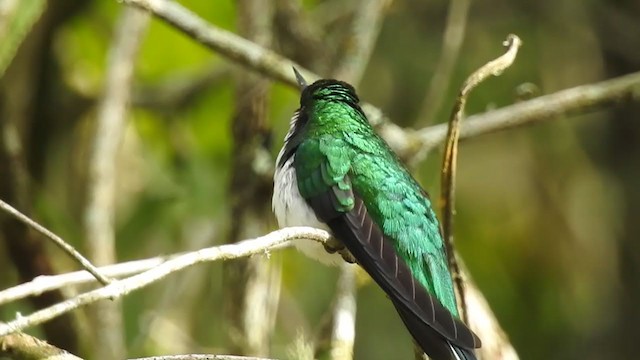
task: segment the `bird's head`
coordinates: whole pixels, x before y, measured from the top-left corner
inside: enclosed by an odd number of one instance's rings
[[[300,104],[303,108],[310,105],[314,102],[323,100],[337,102],[343,102],[353,106],[359,104],[359,99],[353,86],[345,82],[333,79],[321,79],[308,86],[307,82],[294,66],[293,70],[302,93],[301,95]]]

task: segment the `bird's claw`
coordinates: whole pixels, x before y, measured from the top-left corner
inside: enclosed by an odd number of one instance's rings
[[[330,237],[327,241],[323,243],[323,245],[325,249],[328,253],[333,254],[346,248],[345,247],[338,239],[337,239],[333,237]]]
[[[340,254],[344,261],[352,264],[357,262],[356,260],[350,252],[344,245],[344,244],[337,239],[333,237],[326,241],[323,245],[327,252],[333,254],[337,252]]]

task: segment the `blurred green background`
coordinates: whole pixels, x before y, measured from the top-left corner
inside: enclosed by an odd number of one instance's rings
[[[640,102],[616,104],[587,114],[569,115],[538,124],[462,141],[459,156],[456,232],[458,250],[522,359],[636,359],[637,323],[640,319],[640,140]],[[236,77],[246,71],[158,20],[152,18],[137,60],[132,104],[119,157],[116,233],[118,260],[123,261],[179,252],[226,242],[232,221],[230,185]],[[34,217],[83,251],[82,217],[96,103],[104,86],[108,50],[114,36],[115,22],[125,5],[114,1],[58,0],[43,2],[42,13],[16,46],[18,51],[0,80],[2,121],[8,121],[16,92],[26,94],[29,112],[21,124],[28,163],[28,201]],[[519,34],[524,44],[514,65],[498,78],[489,79],[472,93],[466,114],[480,113],[521,100],[518,89],[531,88],[533,96],[640,71],[640,3],[635,0],[491,1],[472,2],[467,19],[465,37],[435,122],[447,120],[458,86],[473,70],[502,52],[501,43],[509,33]],[[223,300],[229,289],[223,286],[222,264],[201,265],[125,297],[123,302],[128,356],[190,352],[224,353],[228,346]],[[383,26],[358,90],[360,98],[379,107],[399,126],[421,127],[420,112],[440,54],[449,2],[445,1],[396,0],[385,10]],[[298,337],[313,338],[333,297],[338,271],[311,261],[291,249],[272,254],[272,262],[282,262],[282,290],[270,356],[287,359]],[[384,294],[371,283],[364,282],[358,293],[355,359],[410,359],[410,338]],[[302,1],[302,9],[320,37],[316,55],[339,59],[341,34],[345,32],[358,1]],[[267,121],[269,132],[262,144],[275,159],[298,99],[298,92],[275,82],[270,88]],[[218,27],[237,32],[235,2],[185,0],[180,3]],[[319,60],[295,52],[287,29],[276,28],[271,48],[324,75],[326,70]],[[440,149],[415,166],[414,173],[434,198],[439,192]],[[5,289],[22,281],[7,247],[0,247],[0,288]],[[76,270],[76,264],[47,243],[45,252],[56,273]],[[23,301],[0,308],[1,321],[33,311],[33,302]],[[1,197],[9,203],[16,190],[7,178],[9,161],[0,162]],[[76,311],[73,319],[78,335],[91,326],[83,311]],[[91,358],[91,340],[80,335],[79,353]],[[19,241],[6,225],[0,235],[4,243]],[[277,227],[271,214],[261,217],[269,230]],[[16,33],[10,30],[0,34],[9,40]],[[287,1],[275,1],[276,14]],[[272,195],[265,189],[260,206]],[[188,95],[178,86],[192,86]]]

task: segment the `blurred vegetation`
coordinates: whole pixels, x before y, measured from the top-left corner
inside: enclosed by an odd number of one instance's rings
[[[566,116],[535,125],[461,142],[457,194],[457,245],[460,253],[522,359],[630,359],[635,357],[635,325],[640,319],[640,140],[640,104],[636,102],[578,116]],[[120,261],[178,252],[225,242],[230,225],[229,187],[235,88],[234,73],[247,72],[155,19],[148,29],[136,66],[134,97],[119,161],[117,212],[117,250]],[[26,102],[28,111],[18,122],[27,150],[28,198],[23,204],[7,191],[10,160],[0,162],[0,196],[23,210],[28,205],[34,217],[82,250],[82,213],[85,201],[86,169],[97,100],[103,89],[107,55],[116,19],[124,6],[116,1],[50,0],[28,35],[19,41],[21,46],[1,79],[1,122],[8,122],[16,96]],[[477,67],[501,52],[500,43],[508,33],[519,34],[524,44],[514,66],[502,76],[485,82],[471,95],[467,114],[483,112],[519,101],[516,90],[523,84],[532,83],[535,96],[640,70],[640,7],[635,0],[491,1],[474,2],[469,11],[465,40],[437,119],[439,123],[447,120],[459,84]],[[124,310],[129,356],[191,352],[223,353],[227,346],[223,310],[222,265],[203,265],[125,297]],[[397,0],[388,9],[378,41],[358,91],[361,98],[381,108],[400,126],[414,126],[440,53],[448,1]],[[338,270],[317,264],[290,249],[271,255],[283,261],[283,286],[271,356],[286,359],[298,337],[313,338],[332,298]],[[383,292],[365,281],[358,295],[356,359],[408,359],[411,355],[410,338]],[[329,56],[336,56],[337,43],[357,2],[304,0],[304,11],[322,32]],[[273,83],[267,119],[273,129],[268,146],[274,159],[298,102],[297,92]],[[234,2],[183,0],[182,4],[217,26],[236,32],[236,8]],[[437,194],[441,153],[433,153],[414,170],[427,191]],[[0,289],[22,282],[8,246],[0,247]],[[77,269],[72,261],[46,243],[46,252],[57,273]],[[4,321],[33,310],[34,303],[22,302],[0,308],[0,318]],[[193,83],[208,78],[190,97],[174,100],[169,93],[173,86]],[[276,35],[274,50],[296,58],[286,43]],[[82,310],[72,316],[79,330],[89,326]],[[90,342],[80,335],[80,353],[90,358]],[[5,230],[0,235],[5,243],[24,241]],[[263,220],[275,229],[273,217]]]

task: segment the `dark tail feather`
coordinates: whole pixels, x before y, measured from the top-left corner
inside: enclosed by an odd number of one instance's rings
[[[462,348],[455,345],[448,344],[456,357],[456,360],[477,360],[477,359],[474,353],[471,349]]]
[[[425,353],[433,360],[477,360],[472,349],[463,348],[452,344],[438,333],[432,328],[423,322],[413,314],[404,310],[402,306],[395,306],[402,320],[416,342]]]

